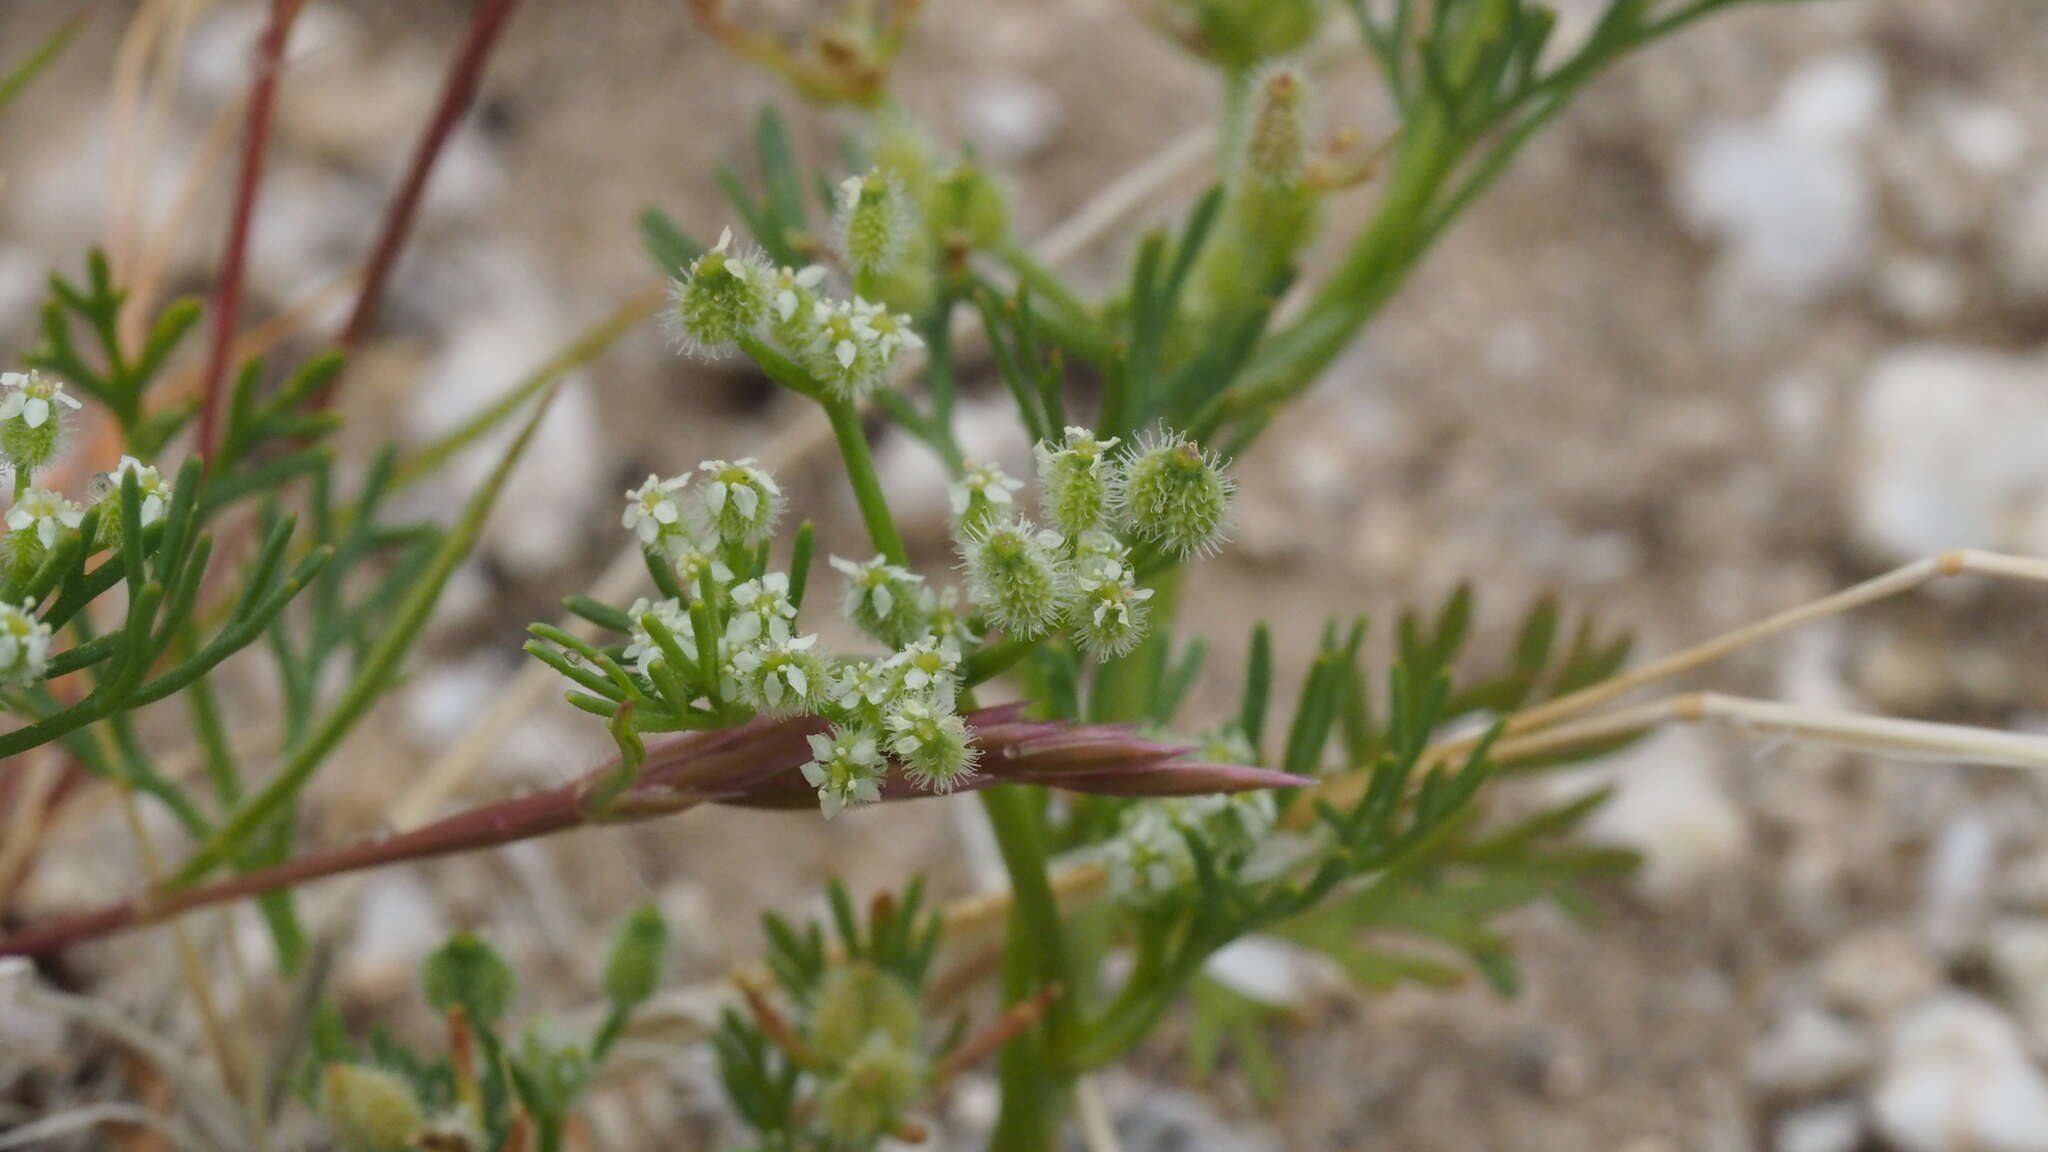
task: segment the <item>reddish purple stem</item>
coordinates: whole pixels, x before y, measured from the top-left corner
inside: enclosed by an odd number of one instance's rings
[[[818,798],[800,774],[811,755],[806,737],[829,729],[821,718],[758,719],[732,729],[678,735],[650,744],[638,776],[608,808],[594,812],[592,799],[616,769],[616,760],[560,787],[470,809],[402,834],[363,841],[182,892],[158,893],[39,925],[0,939],[0,956],[44,954],[197,908],[250,897],[334,875],[506,844],[587,825],[652,819],[708,803],[771,809],[813,808]],[[1025,720],[1021,704],[982,709],[968,716],[983,754],[979,774],[962,784],[963,791],[1018,782],[1117,796],[1177,796],[1299,786],[1303,778],[1259,768],[1183,761],[1188,748],[1136,738],[1121,726],[1081,726]],[[892,764],[882,790],[885,802],[928,796]]]
[[[263,175],[279,77],[289,32],[300,5],[299,0],[273,0],[269,22],[258,46],[235,198],[212,311],[212,328],[197,429],[197,454],[203,459],[211,457],[218,435],[219,413],[239,310],[250,231]]]

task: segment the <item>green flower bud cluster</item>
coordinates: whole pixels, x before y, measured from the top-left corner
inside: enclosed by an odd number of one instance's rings
[[[394,1073],[366,1065],[332,1062],[323,1069],[320,1084],[319,1115],[343,1152],[404,1152],[415,1147],[414,1138],[426,1125],[426,1118],[410,1084]]]
[[[1314,127],[1314,90],[1307,72],[1298,65],[1279,60],[1251,74],[1245,85],[1242,119],[1235,127],[1237,145],[1227,180],[1222,214],[1198,259],[1192,282],[1194,313],[1200,323],[1240,314],[1246,309],[1260,305],[1313,238],[1320,220],[1322,191],[1309,177]]]
[[[1181,41],[1230,71],[1242,71],[1268,59],[1293,52],[1307,45],[1319,31],[1327,6],[1327,0],[1170,0],[1165,19]]]
[[[890,1131],[922,1094],[928,1078],[927,1065],[921,1051],[922,1013],[914,992],[901,979],[861,960],[830,970],[819,987],[810,1021],[810,1041],[825,1068],[820,1072],[819,1121],[836,1138],[861,1147]]]
[[[1158,904],[1186,891],[1195,879],[1196,867],[1190,840],[1201,843],[1217,866],[1227,872],[1243,868],[1277,823],[1277,804],[1270,791],[1139,801],[1122,812],[1117,833],[1100,847],[1116,898],[1135,907]],[[1203,743],[1200,755],[1226,750],[1248,752],[1225,739],[1210,738]]]

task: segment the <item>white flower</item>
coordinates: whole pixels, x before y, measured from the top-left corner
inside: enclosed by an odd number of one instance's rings
[[[1131,570],[1119,561],[1102,559],[1079,578],[1080,601],[1078,630],[1087,648],[1100,661],[1127,655],[1142,639],[1146,629],[1147,603],[1154,594],[1152,589],[1139,587]]]
[[[950,709],[957,684],[960,655],[958,649],[934,636],[928,636],[907,646],[890,657],[886,663],[902,691],[932,702],[935,707]]]
[[[1193,856],[1183,832],[1163,806],[1141,803],[1126,810],[1116,835],[1104,844],[1103,850],[1113,889],[1119,898],[1140,905],[1159,901],[1191,879],[1194,871]]]
[[[858,562],[835,556],[830,557],[830,565],[849,579],[841,611],[847,618],[864,632],[886,644],[900,644],[922,632],[922,615],[918,598],[923,582],[922,577],[877,555],[870,561]]]
[[[848,660],[836,670],[831,690],[832,701],[840,708],[850,712],[879,714],[894,696],[894,676],[886,660]]]
[[[752,546],[771,536],[782,512],[783,495],[774,478],[751,457],[735,461],[707,460],[698,465],[701,478],[695,497],[688,505],[694,524],[703,540]]]
[[[948,487],[948,497],[957,530],[964,536],[992,522],[1008,518],[1015,506],[1014,493],[1023,487],[1023,482],[1009,476],[994,464],[976,464],[968,467],[961,479]]]
[[[732,588],[726,631],[726,641],[735,647],[752,643],[765,636],[773,643],[780,644],[788,641],[797,611],[789,596],[789,582],[786,573],[770,572],[762,577],[748,580]]]
[[[40,429],[55,413],[55,405],[61,405],[76,411],[82,407],[79,401],[65,393],[62,383],[33,372],[0,374],[0,421],[18,420],[29,429]]]
[[[628,613],[633,622],[630,631],[630,641],[622,655],[643,676],[648,675],[650,663],[663,656],[663,652],[642,622],[642,617],[651,615],[671,633],[684,653],[693,661],[698,658],[694,626],[686,607],[677,599],[666,599],[655,603],[641,597],[633,603]],[[693,670],[688,668],[670,669],[681,676],[688,677]]]
[[[26,686],[40,681],[47,667],[51,629],[35,617],[36,604],[25,599],[20,605],[0,602],[0,683]]]
[[[878,750],[876,737],[870,730],[860,727],[846,728],[835,725],[830,735],[813,734],[806,737],[813,756],[801,769],[804,779],[818,791],[822,814],[829,821],[845,808],[877,802],[880,798],[880,783],[886,771],[886,766]]]
[[[146,528],[163,519],[173,493],[170,483],[164,480],[157,467],[143,464],[137,457],[123,455],[115,470],[105,476],[106,486],[104,498],[113,501],[109,512],[118,516],[120,494],[127,475],[132,473],[136,476],[140,505],[140,525]]]
[[[664,479],[651,473],[640,487],[626,493],[627,502],[622,518],[622,527],[635,532],[643,546],[653,546],[665,537],[682,534],[682,507],[676,495],[684,490],[692,474],[686,472],[680,475]]]
[[[931,588],[921,590],[920,609],[928,630],[957,658],[978,644],[981,638],[971,626],[968,614],[962,608],[958,589],[949,587],[935,593]]]
[[[36,539],[44,550],[55,546],[62,529],[75,529],[80,525],[84,512],[83,507],[50,490],[31,488],[24,492],[9,511],[6,520],[9,529],[16,532],[34,531]]]
[[[831,673],[822,655],[814,650],[817,638],[814,634],[778,641],[764,641],[736,651],[731,658],[733,673],[747,702],[762,712],[778,715],[790,715],[815,711],[823,701]]]
[[[725,587],[732,583],[735,573],[714,553],[700,547],[685,533],[676,533],[668,538],[675,572],[684,593],[694,599],[698,597],[702,578],[707,573],[718,587]]]

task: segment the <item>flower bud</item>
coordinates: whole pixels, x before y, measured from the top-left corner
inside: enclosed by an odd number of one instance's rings
[[[0,373],[0,454],[19,471],[30,473],[47,465],[59,454],[63,442],[66,410],[78,410],[82,404],[65,392],[62,383],[32,370],[26,373]]]
[[[776,528],[784,506],[783,494],[771,474],[759,467],[752,457],[735,461],[709,460],[701,463],[697,471],[699,480],[685,509],[702,540],[751,547],[770,537]]]
[[[630,1009],[646,1001],[658,986],[669,942],[669,930],[658,910],[651,906],[645,906],[632,913],[620,927],[605,972],[605,989],[610,1002],[622,1009]]]
[[[913,990],[898,977],[864,961],[854,960],[828,971],[818,989],[811,1034],[819,1054],[834,1065],[852,1058],[871,1038],[879,1037],[890,1045],[914,1049],[921,1024],[921,1013]]]
[[[451,938],[425,960],[422,974],[424,995],[431,1007],[443,1014],[458,1006],[463,1008],[470,1022],[485,1029],[493,1026],[511,1005],[515,982],[509,965],[495,949],[473,934],[463,933]]]
[[[1051,441],[1042,441],[1035,447],[1042,509],[1047,520],[1061,532],[1071,536],[1099,527],[1109,506],[1111,469],[1108,453],[1120,442],[1115,436],[1101,441],[1087,428],[1069,427],[1065,428],[1063,442],[1056,447]]]
[[[1100,662],[1128,655],[1145,636],[1149,601],[1153,595],[1153,589],[1139,587],[1131,570],[1120,562],[1104,561],[1078,580],[1080,594],[1075,623],[1077,633],[1090,654]]]
[[[1165,430],[1146,436],[1126,455],[1116,494],[1117,507],[1132,533],[1177,557],[1214,552],[1224,537],[1226,518],[1235,485],[1218,458],[1183,435]]]
[[[36,617],[36,603],[24,599],[19,605],[0,601],[0,684],[23,687],[39,683],[46,672],[52,629]]]
[[[921,577],[876,555],[871,561],[859,563],[834,556],[830,558],[830,566],[847,576],[847,587],[842,610],[848,620],[870,637],[890,646],[900,646],[924,632],[924,620],[919,601],[923,582]]]
[[[1232,70],[1243,70],[1270,58],[1293,52],[1311,41],[1319,30],[1327,0],[1170,0],[1171,23],[1182,33],[1181,38],[1208,57]]]
[[[761,713],[782,716],[815,713],[824,705],[831,672],[822,654],[815,650],[816,635],[805,635],[781,641],[766,639],[735,652],[730,661],[741,699]]]
[[[948,495],[956,532],[964,538],[1000,520],[1009,517],[1014,508],[1014,492],[1022,488],[1024,483],[1009,476],[995,464],[971,464],[961,479],[948,487]]]
[[[862,276],[882,276],[891,270],[902,256],[916,218],[902,183],[876,168],[864,176],[848,177],[838,188],[837,227],[840,253],[851,270]]]
[[[1008,205],[1002,191],[985,170],[970,160],[961,160],[940,176],[931,191],[931,201],[927,208],[931,226],[941,238],[956,237],[972,249],[986,250],[999,246],[1007,238],[1009,215]]]
[[[423,1113],[410,1085],[392,1073],[369,1066],[331,1062],[323,1070],[319,1103],[320,1116],[344,1152],[405,1152],[424,1123]]]
[[[980,751],[972,744],[970,731],[960,716],[934,708],[920,699],[900,700],[885,722],[890,753],[903,764],[906,776],[914,783],[933,792],[947,793],[974,775]]]
[[[888,1133],[903,1112],[915,1104],[924,1079],[924,1067],[913,1051],[876,1036],[863,1045],[824,1086],[819,1101],[819,1119],[827,1132],[854,1147],[867,1147],[878,1137]]]
[[[813,734],[806,737],[813,757],[801,767],[803,778],[818,792],[822,815],[829,820],[845,809],[879,801],[881,783],[887,767],[880,754],[876,735],[869,728],[834,725],[830,735]]]
[[[1035,529],[1028,521],[1013,519],[990,525],[962,542],[972,598],[993,624],[1013,637],[1028,638],[1043,635],[1057,625],[1064,615],[1071,592],[1071,575],[1060,554],[1062,540],[1057,532]]]
[[[1277,63],[1253,78],[1244,137],[1242,162],[1243,170],[1249,177],[1274,184],[1293,185],[1304,177],[1313,131],[1312,120],[1313,96],[1308,76],[1299,66]]]
[[[723,231],[717,245],[701,254],[672,286],[670,323],[683,349],[712,357],[730,348],[742,336],[759,327],[767,315],[772,276],[767,267],[749,254],[733,250],[730,229]]]

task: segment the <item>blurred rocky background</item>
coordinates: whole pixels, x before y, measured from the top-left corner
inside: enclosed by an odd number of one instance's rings
[[[1326,615],[1433,603],[1465,577],[1481,594],[1482,646],[1502,650],[1525,602],[1548,589],[1663,652],[1947,546],[2048,554],[2048,14],[2034,0],[1833,0],[1735,12],[1652,49],[1599,82],[1445,241],[1358,348],[1244,460],[1239,543],[1193,577],[1190,615],[1215,648],[1197,709],[1229,701],[1253,605],[1298,665]],[[1274,1022],[1286,1086],[1278,1104],[1256,1100],[1227,1056],[1216,1084],[1189,1081],[1177,1026],[1099,1087],[1126,1148],[2006,1152],[2048,1149],[2048,798],[2032,777],[1951,765],[1899,764],[1710,731],[1672,730],[1552,787],[1616,786],[1596,832],[1646,853],[1639,881],[1603,895],[1594,925],[1539,911],[1514,922],[1526,987],[1511,1001],[1483,989],[1362,995],[1282,949],[1242,950],[1220,975],[1287,1008]],[[838,129],[714,46],[678,0],[524,4],[438,174],[380,327],[344,397],[354,446],[446,430],[652,278],[632,217],[657,204],[702,236],[730,222],[713,180],[719,162],[745,162],[752,111],[776,101],[820,157]],[[841,820],[708,813],[307,889],[306,917],[337,946],[336,982],[358,1024],[417,1025],[413,965],[449,929],[477,927],[515,958],[536,1009],[573,1014],[594,988],[602,927],[651,892],[678,926],[680,989],[756,952],[759,909],[812,910],[834,871],[865,892],[921,868],[953,895],[989,882],[973,807],[938,801]],[[794,406],[745,369],[679,360],[648,323],[565,393],[393,705],[330,765],[306,812],[306,843],[364,835],[517,681],[521,630],[594,581],[618,550],[617,494],[650,470],[679,471],[705,455],[774,454],[829,549],[859,546],[828,448],[804,437]],[[158,261],[166,291],[204,291],[221,243],[230,164],[203,162],[242,93],[261,3],[164,5],[192,13],[169,89],[116,150],[109,79],[132,3],[101,3],[82,42],[0,121],[0,361],[33,341],[43,274],[106,242]],[[1209,77],[1116,0],[933,2],[899,71],[900,95],[942,141],[973,144],[1010,184],[1027,239],[1215,112]],[[360,258],[467,16],[452,0],[311,0],[294,37],[250,271],[250,315],[317,314],[286,355],[309,351],[340,322],[337,284]],[[1959,582],[1770,644],[1713,672],[1712,684],[1771,698],[2027,729],[2048,728],[2048,594]],[[680,1046],[628,1074],[592,1115],[586,1148],[711,1147],[724,1122],[705,1056]],[[0,1125],[57,1101],[124,1091],[131,1068],[59,1027],[0,1003]],[[28,918],[130,890],[139,871],[107,805],[71,803],[10,912]],[[503,729],[448,803],[560,780],[604,754],[601,726],[546,699]],[[56,976],[196,1039],[162,934],[138,934],[67,957]],[[931,572],[945,569],[936,473],[904,442],[882,454]],[[1373,137],[1390,122],[1367,73],[1333,77],[1323,121]],[[0,0],[0,59],[17,57],[74,7],[49,0]],[[988,381],[965,439],[1022,470],[1024,446]],[[990,1086],[969,1081],[937,1123],[938,1146],[970,1146],[992,1110]],[[204,922],[260,973],[269,955],[252,913]],[[250,667],[228,703],[256,740],[270,688]],[[417,494],[420,512],[446,518],[467,491],[462,473]],[[1119,267],[1128,230],[1074,262],[1084,283]],[[1203,182],[1191,175],[1140,210],[1139,222],[1180,212]],[[277,990],[247,1001],[224,975],[222,997],[254,1021],[281,1010]],[[1332,232],[1356,226],[1376,190],[1340,201]],[[1598,12],[1598,0],[1563,0],[1566,28]],[[749,6],[797,20],[800,3]]]

